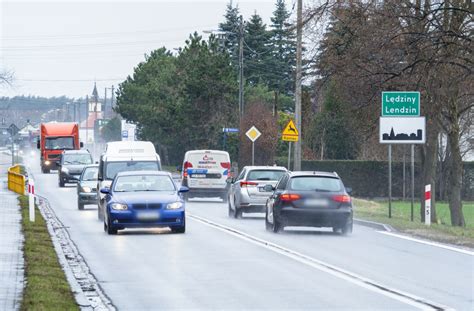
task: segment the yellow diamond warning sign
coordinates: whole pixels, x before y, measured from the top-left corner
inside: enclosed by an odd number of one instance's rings
[[[290,120],[284,129],[282,133],[282,140],[285,141],[289,141],[294,142],[298,141],[298,137],[299,133],[293,121],[294,120]]]

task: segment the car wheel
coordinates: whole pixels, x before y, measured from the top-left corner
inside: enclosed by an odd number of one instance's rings
[[[84,204],[79,202],[78,200],[78,208],[79,210],[83,210],[84,208]]]
[[[344,227],[342,227],[341,231],[342,235],[348,235],[352,233],[353,227],[353,223],[352,221],[348,221]]]
[[[105,219],[104,218],[104,230],[108,233],[106,234],[113,235],[117,234],[118,230],[115,228],[113,228],[110,222],[110,220],[107,220],[107,224]]]
[[[273,217],[273,221],[272,230],[275,234],[276,233],[280,232],[282,228],[281,224],[274,215]]]
[[[182,226],[178,227],[171,227],[171,231],[174,233],[185,233],[186,227],[185,221],[184,224]]]
[[[228,216],[232,218],[233,216],[234,218],[234,211],[231,206],[231,202],[229,197],[228,204]]]
[[[103,216],[101,212],[101,206],[99,201],[98,208],[98,218],[99,220],[103,220]]]
[[[269,215],[268,214],[268,208],[266,209],[265,220],[265,227],[267,231],[271,231],[272,230],[272,226],[268,219]]]
[[[65,186],[65,182],[64,179],[60,178],[59,179],[59,187],[64,187]]]

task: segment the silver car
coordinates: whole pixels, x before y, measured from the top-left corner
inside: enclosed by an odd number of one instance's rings
[[[248,213],[261,213],[265,212],[265,206],[266,200],[270,197],[272,193],[265,190],[264,187],[269,184],[275,186],[279,180],[285,173],[287,171],[285,167],[271,166],[245,166],[242,170],[238,177],[234,180],[232,182],[229,193],[228,206],[229,217],[240,218],[243,212]]]

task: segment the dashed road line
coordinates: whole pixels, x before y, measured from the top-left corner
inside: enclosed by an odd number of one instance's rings
[[[277,244],[256,237],[236,229],[223,225],[202,217],[186,212],[187,217],[210,227],[214,228],[272,251],[285,256],[301,263],[311,267],[330,274],[364,288],[406,304],[410,305],[421,310],[454,310],[453,308],[434,302],[400,290],[383,285],[375,281],[354,273],[298,252]]]

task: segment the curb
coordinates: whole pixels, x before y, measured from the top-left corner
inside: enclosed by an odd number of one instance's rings
[[[353,221],[355,224],[372,228],[378,230],[391,232],[395,232],[398,230],[395,230],[392,226],[385,224],[371,221],[359,219],[354,218]]]

